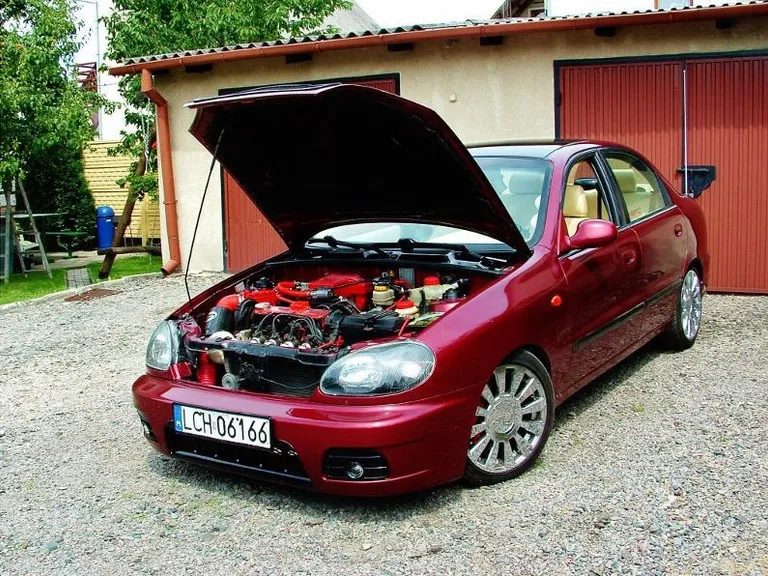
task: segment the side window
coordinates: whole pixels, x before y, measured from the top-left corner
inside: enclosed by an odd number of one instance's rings
[[[564,193],[562,211],[569,236],[573,236],[582,221],[588,219],[601,219],[618,223],[609,209],[609,205],[606,201],[606,196],[594,166],[594,158],[590,157],[574,163],[568,171]]]
[[[643,218],[670,205],[665,189],[653,171],[644,163],[632,155],[621,152],[610,151],[605,153],[606,160],[615,180],[619,194],[625,206],[629,221],[633,222]]]

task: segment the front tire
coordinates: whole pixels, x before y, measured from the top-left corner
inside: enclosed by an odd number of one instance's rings
[[[513,478],[521,474],[532,466],[542,451],[550,433],[554,415],[554,394],[551,379],[545,367],[537,357],[528,351],[518,351],[498,367],[483,389],[475,411],[475,423],[471,429],[464,480],[473,486],[492,484]]]
[[[685,275],[681,286],[674,318],[664,334],[664,342],[669,349],[680,351],[690,348],[695,342],[700,328],[702,315],[702,304],[703,290],[699,274],[694,268],[690,268]]]

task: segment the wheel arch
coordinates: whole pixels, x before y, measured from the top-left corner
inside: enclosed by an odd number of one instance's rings
[[[505,357],[504,362],[508,361],[516,353],[522,351],[527,351],[536,357],[544,366],[547,372],[551,376],[552,375],[551,362],[548,355],[544,349],[534,344],[526,344],[518,347],[513,350]]]
[[[704,275],[702,263],[698,257],[695,257],[689,265],[689,268],[695,269],[699,276],[702,283],[706,284],[706,281]]]

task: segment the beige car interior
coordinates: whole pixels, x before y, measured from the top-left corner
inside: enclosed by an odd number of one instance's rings
[[[634,221],[665,207],[665,201],[660,186],[652,172],[636,168],[630,162],[618,157],[609,157],[607,161],[616,179],[620,191],[624,199],[630,221]]]
[[[580,173],[589,173],[591,178],[595,174],[587,162],[582,162],[573,166],[569,173],[565,190],[563,206],[563,214],[569,236],[573,236],[582,220],[591,219],[599,219],[610,220],[610,213],[603,202],[599,212],[598,210],[599,193],[597,189],[587,190],[574,183]]]
[[[636,220],[652,212],[656,209],[654,205],[655,195],[649,184],[638,184],[637,178],[638,172],[632,168],[611,168],[614,174],[626,205],[630,221]]]

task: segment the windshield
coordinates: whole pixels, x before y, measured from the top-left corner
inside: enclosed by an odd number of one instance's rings
[[[546,160],[514,157],[477,157],[475,159],[492,185],[528,245],[532,246],[538,241],[543,223],[543,210],[546,203],[545,193],[551,166]],[[477,233],[453,227],[417,223],[376,222],[344,225],[327,229],[315,235],[318,239],[329,235],[340,241],[367,243],[393,243],[405,238],[420,242],[459,244],[496,250],[503,250],[508,248],[505,244],[493,238]]]

